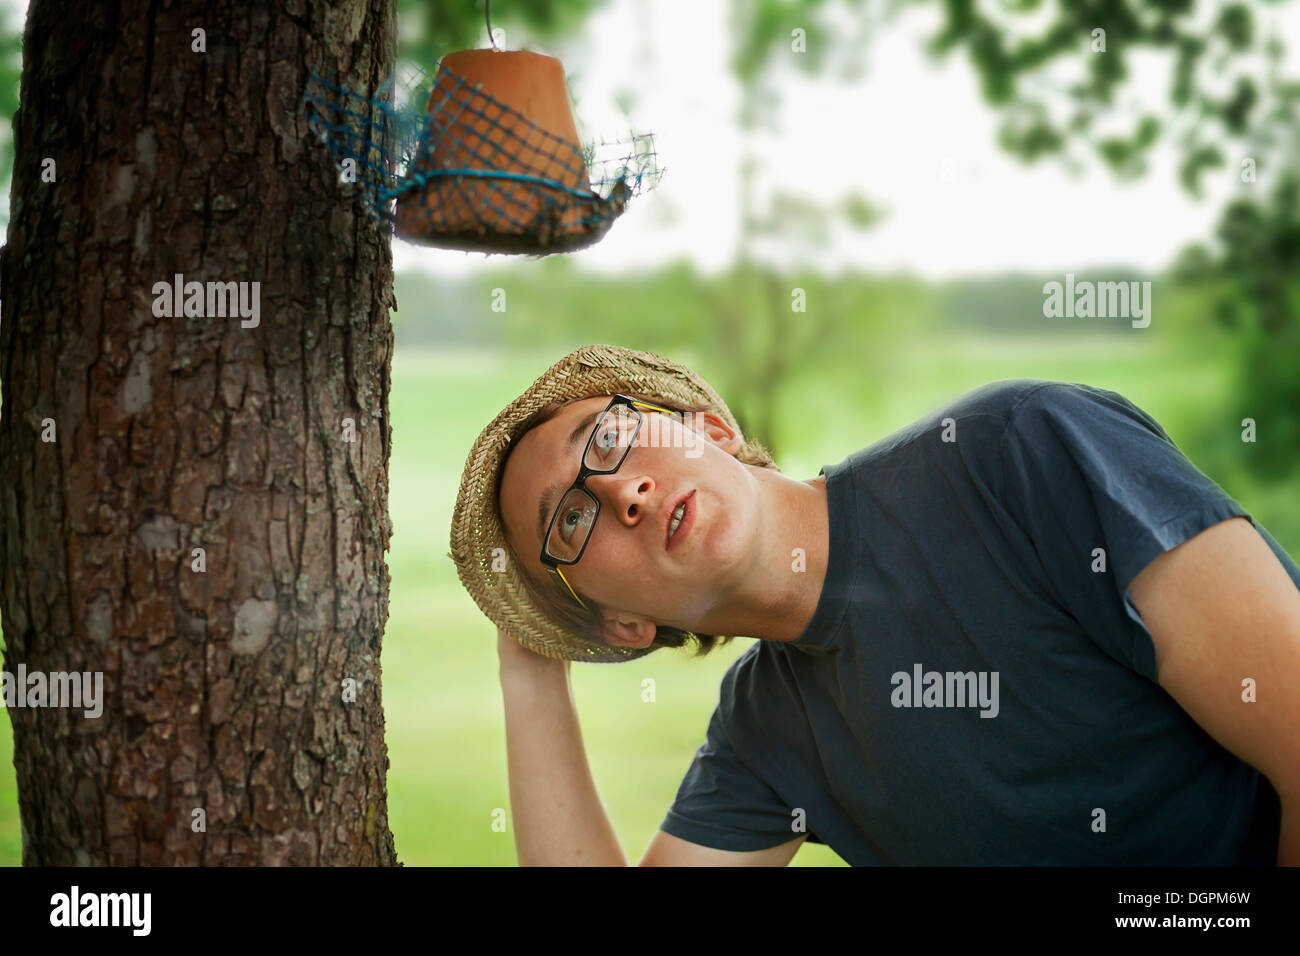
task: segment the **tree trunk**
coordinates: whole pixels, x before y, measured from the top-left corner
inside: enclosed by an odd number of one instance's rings
[[[102,672],[102,716],[75,707],[11,708],[25,865],[396,864],[388,817],[379,652],[387,611],[387,496],[392,280],[388,231],[365,213],[298,109],[311,70],[372,92],[392,71],[396,25],[392,0],[80,5],[74,19],[57,3],[33,0],[27,22],[8,245],[4,253],[0,441],[0,603],[9,672]],[[179,313],[157,286],[179,275],[206,291]],[[214,283],[247,283],[246,312],[232,316],[226,288]],[[41,179],[46,158],[55,160],[55,182]]]

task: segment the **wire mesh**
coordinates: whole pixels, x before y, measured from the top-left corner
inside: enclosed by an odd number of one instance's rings
[[[312,131],[329,147],[339,165],[341,182],[357,185],[371,211],[392,225],[398,237],[417,244],[489,253],[546,254],[582,249],[603,237],[631,199],[656,186],[662,174],[651,133],[628,133],[627,137],[594,141],[582,147],[542,127],[518,110],[474,86],[441,62],[434,78],[414,64],[400,68],[370,96],[313,72],[302,100]]]

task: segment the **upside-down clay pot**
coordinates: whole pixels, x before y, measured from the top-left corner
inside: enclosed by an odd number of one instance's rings
[[[442,58],[427,107],[425,127],[409,175],[456,169],[479,172],[515,174],[553,182],[588,192],[590,187],[560,60],[534,52],[479,49],[450,53]],[[399,237],[464,249],[492,246],[490,234],[514,236],[542,233],[544,242],[577,227],[586,210],[573,194],[536,182],[469,175],[434,176],[424,187],[402,194],[397,205],[395,229]]]

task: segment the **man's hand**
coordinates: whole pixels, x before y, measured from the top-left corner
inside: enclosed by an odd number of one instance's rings
[[[1300,590],[1248,518],[1235,517],[1215,525],[1158,557],[1131,581],[1130,593],[1156,648],[1158,683],[1221,745],[1264,774],[1278,792],[1283,809],[1278,865],[1300,865]],[[1244,700],[1247,679],[1253,682],[1255,701]]]
[[[520,675],[561,673],[568,674],[570,661],[547,658],[528,649],[511,637],[502,629],[498,627],[498,653],[500,665],[500,674],[503,678],[509,675]]]

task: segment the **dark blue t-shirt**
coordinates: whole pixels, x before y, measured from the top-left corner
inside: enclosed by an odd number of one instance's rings
[[[1152,559],[1225,519],[1252,516],[1192,464],[1152,418],[1116,392],[1080,384],[1018,378],[982,386],[835,465],[824,466],[830,529],[828,571],[813,619],[795,643],[758,640],[728,668],[708,731],[660,828],[690,842],[738,852],[770,848],[806,832],[851,864],[1030,865],[1274,865],[1280,828],[1280,802],[1268,779],[1215,742],[1156,682],[1155,647],[1128,593],[1129,583]],[[1262,527],[1255,526],[1299,587],[1300,568]]]

